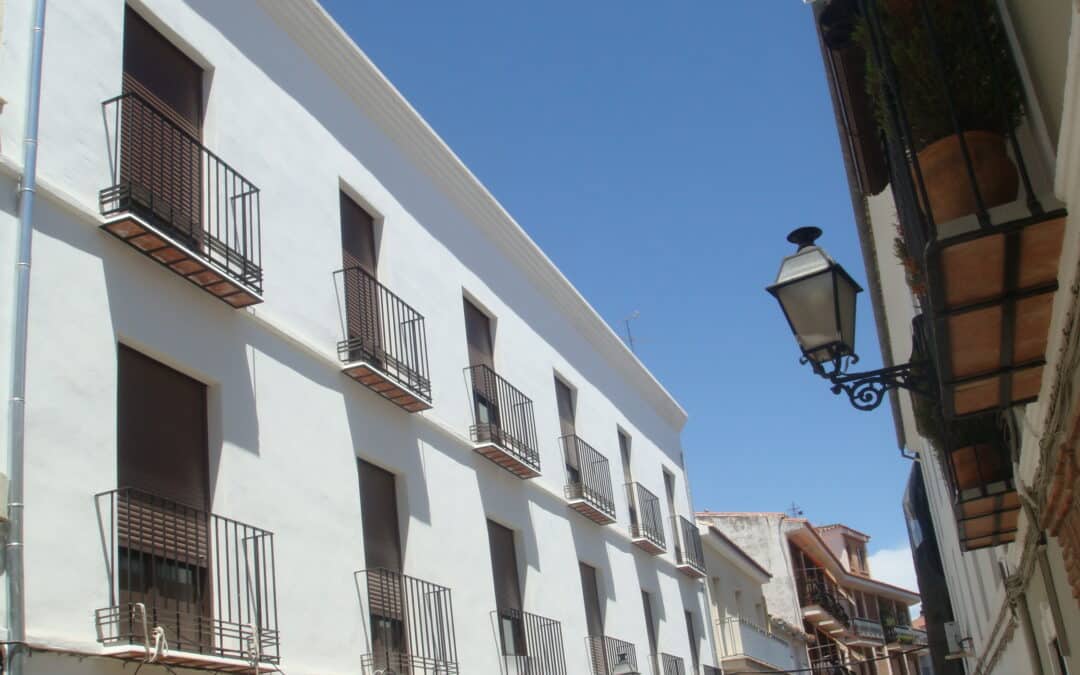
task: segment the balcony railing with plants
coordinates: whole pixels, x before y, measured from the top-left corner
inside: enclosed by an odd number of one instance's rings
[[[493,613],[496,622],[499,642],[500,666],[502,675],[566,675],[567,671],[561,623],[552,619],[514,609],[501,609]]]
[[[337,346],[339,358],[343,364],[363,362],[387,376],[392,383],[404,388],[427,403],[431,403],[431,384],[428,359],[425,319],[422,315],[360,267],[351,267],[335,272],[336,285],[340,290],[341,316],[345,337]],[[393,395],[393,390],[387,390],[387,396]]]
[[[380,568],[356,572],[366,615],[369,619],[368,651],[362,657],[361,663],[365,673],[391,672],[418,675],[453,675],[459,673],[453,608],[450,589],[436,584],[386,569]]]
[[[925,630],[915,629],[908,625],[884,625],[884,637],[886,644],[893,645],[900,645],[923,646],[927,645],[927,636]]]
[[[593,675],[615,675],[617,666],[628,665],[635,673],[638,668],[635,646],[629,642],[606,636],[591,636],[586,639],[587,648],[592,668]]]
[[[474,443],[481,445],[493,445],[506,454],[506,463],[501,462],[499,457],[488,457],[521,477],[530,477],[540,474],[540,464],[532,400],[486,365],[476,365],[465,368],[473,404],[473,424],[470,430]]]
[[[652,552],[662,552],[666,547],[663,523],[661,502],[658,497],[638,482],[632,482],[626,484],[630,516],[630,532],[633,540],[641,540],[648,545]]]
[[[133,488],[122,488],[96,494],[96,505],[106,557],[106,569],[110,572],[108,606],[95,611],[98,640],[106,646],[132,645],[137,651],[154,642],[153,629],[161,627],[172,651],[274,664],[280,662],[273,533]]]
[[[236,299],[221,284],[231,281],[256,295],[262,292],[263,272],[261,264],[260,190],[157,107],[132,91],[104,101],[103,108],[109,154],[110,185],[99,192],[101,214],[110,219],[126,213],[137,216],[196,256],[197,262],[153,233],[142,228],[106,224],[105,229],[211,293],[235,305],[251,303]],[[218,271],[228,278],[222,281]]]
[[[1065,208],[1053,198],[1049,167],[1042,160],[1005,22],[994,0],[934,1],[857,0],[851,3],[834,3],[818,10],[818,21],[849,141],[860,149],[853,154],[865,194],[877,194],[889,181],[900,225],[895,250],[905,267],[912,290],[928,319],[944,417],[950,419],[1029,402],[1038,397],[1047,346],[1049,325],[1064,232]],[[885,140],[884,153],[876,147],[879,128]]]
[[[697,576],[704,576],[706,572],[703,547],[700,533],[695,523],[682,516],[672,516],[672,529],[675,534],[675,553],[677,565],[691,571]]]
[[[851,621],[850,629],[853,635],[859,638],[876,642],[884,643],[884,629],[880,621],[861,617],[854,617]]]
[[[606,523],[614,522],[615,516],[615,509],[609,463],[604,456],[576,435],[566,435],[561,438],[567,475],[567,483],[565,487],[565,497],[572,502],[583,502],[585,507],[583,513],[597,522]]]

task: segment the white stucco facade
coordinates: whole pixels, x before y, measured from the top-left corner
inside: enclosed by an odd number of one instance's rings
[[[404,573],[451,588],[461,673],[498,673],[501,669],[491,615],[495,607],[486,518],[514,530],[524,610],[561,621],[568,673],[588,673],[579,560],[598,569],[605,634],[634,643],[643,667],[649,650],[640,590],[656,598],[658,650],[692,661],[684,610],[696,619],[700,663],[714,665],[713,633],[703,584],[675,569],[667,504],[663,506],[668,552],[654,557],[631,545],[616,430],[631,437],[633,479],[664,496],[664,469],[676,477],[676,514],[693,518],[679,438],[686,414],[415,112],[313,1],[138,0],[130,4],[206,71],[204,144],[261,188],[263,304],[235,310],[99,230],[98,192],[110,179],[101,102],[120,93],[124,1],[67,0],[48,5],[29,331],[26,462],[26,598],[30,672],[121,672],[122,662],[106,658],[73,659],[57,653],[100,655],[92,613],[107,604],[108,578],[93,495],[117,487],[117,347],[125,344],[207,385],[212,511],[274,532],[282,672],[290,673],[356,673],[368,639],[353,573],[365,566],[356,462],[359,457],[396,474]],[[334,348],[343,333],[332,273],[341,266],[338,190],[346,191],[376,215],[380,281],[426,317],[433,409],[409,415],[342,374]],[[468,296],[495,319],[495,369],[534,401],[542,476],[521,481],[473,451],[462,296]],[[0,115],[0,251],[13,251],[30,22],[29,1],[7,3],[0,52],[0,96],[9,102]],[[603,528],[568,509],[553,374],[576,389],[576,432],[610,460],[617,521]],[[0,321],[11,322],[11,273],[0,275]],[[6,398],[9,366],[5,347],[0,376]]]

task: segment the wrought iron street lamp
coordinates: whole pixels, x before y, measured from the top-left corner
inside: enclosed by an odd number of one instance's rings
[[[776,281],[766,289],[777,299],[802,352],[801,362],[810,364],[815,373],[829,381],[835,394],[845,393],[857,409],[870,410],[879,406],[888,390],[900,387],[928,396],[932,394],[925,361],[921,361],[860,373],[847,373],[850,365],[859,362],[855,351],[856,297],[863,290],[848,273],[814,242],[823,234],[818,227],[804,227],[794,230],[788,237],[788,241],[798,246],[798,250],[783,260]]]

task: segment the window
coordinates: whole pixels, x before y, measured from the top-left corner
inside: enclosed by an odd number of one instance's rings
[[[504,655],[522,655],[526,653],[523,623],[521,613],[522,605],[513,531],[488,519],[487,524],[496,602],[499,621],[500,644]]]
[[[620,429],[617,432],[624,482],[629,483],[633,482],[631,469],[630,454],[631,449],[630,438],[625,432]]]
[[[641,592],[648,639],[653,672],[659,674],[658,652],[657,645],[655,619],[652,607],[652,598],[648,592],[642,590]]]
[[[588,636],[593,637],[603,636],[603,617],[600,602],[599,588],[596,569],[589,565],[579,562],[579,566],[587,624]]]
[[[557,405],[560,423],[560,430],[563,437],[576,435],[574,394],[570,387],[557,377],[554,381]],[[567,483],[573,485],[581,482],[581,464],[577,444],[570,439],[566,439],[562,442],[567,476]]]
[[[686,609],[684,613],[692,663],[694,673],[700,672],[699,655],[699,648],[694,619],[692,611]]]
[[[493,358],[493,335],[489,317],[474,304],[467,299],[464,299],[464,310],[469,362],[470,366],[484,365],[493,369],[494,365]]]
[[[339,196],[340,208],[343,274],[342,279],[344,295],[347,338],[350,342],[349,361],[370,361],[375,367],[383,368],[383,328],[381,324],[379,306],[380,301],[377,283],[377,261],[373,217],[343,192]]]
[[[368,569],[382,568],[395,572],[402,572],[402,552],[396,496],[396,480],[394,474],[363,460],[357,459],[361,499],[363,535],[365,550],[365,561]]]

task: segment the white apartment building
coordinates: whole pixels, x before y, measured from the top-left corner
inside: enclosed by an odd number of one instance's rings
[[[833,99],[872,304],[886,367],[915,363],[913,372],[930,380],[927,396],[896,389],[890,401],[900,449],[916,461],[921,477],[913,483],[909,522],[914,545],[935,537],[929,557],[917,561],[923,587],[943,577],[947,593],[922,589],[939,605],[927,627],[937,673],[1062,675],[1080,670],[1080,500],[1077,446],[1080,411],[1076,396],[1078,339],[1077,271],[1080,264],[1080,227],[1073,212],[1079,202],[1080,6],[1067,0],[950,3],[942,0],[907,2],[918,13],[905,15],[904,3],[820,0],[812,6]],[[925,500],[930,518],[915,514]]]
[[[872,578],[866,548],[870,536],[840,524],[815,527],[804,518],[778,513],[706,512],[697,513],[699,525],[714,535],[705,537],[707,550],[728,541],[759,566],[757,588],[735,577],[711,579],[709,590],[719,628],[731,625],[730,616],[738,617],[739,640],[755,640],[757,652],[752,658],[729,658],[726,651],[722,662],[726,672],[790,672],[805,669],[815,675],[854,673],[858,675],[917,675],[919,654],[926,651],[926,633],[911,626],[910,608],[920,602],[919,594]],[[725,651],[734,640],[721,630],[718,645]],[[782,650],[776,641],[786,642],[788,650]],[[761,657],[772,653],[773,661]],[[763,644],[763,636],[774,640]]]
[[[806,637],[801,627],[791,625],[771,613],[765,594],[765,587],[773,575],[716,527],[699,518],[698,522],[705,550],[705,564],[708,575],[706,583],[720,663],[726,673],[781,673],[801,670],[808,667]]]
[[[20,209],[32,204],[33,252],[28,301],[24,462],[24,580],[7,567],[6,661],[34,673],[116,673],[196,668],[226,672],[470,674],[717,673],[701,541],[693,516],[679,436],[687,415],[522,229],[324,10],[314,0],[52,0],[45,15],[36,175],[26,175],[36,0],[0,3],[0,248],[7,262],[17,248]],[[19,319],[18,284],[0,274],[4,400],[21,398],[10,369],[21,360],[8,328]],[[36,190],[15,196],[35,176]]]

